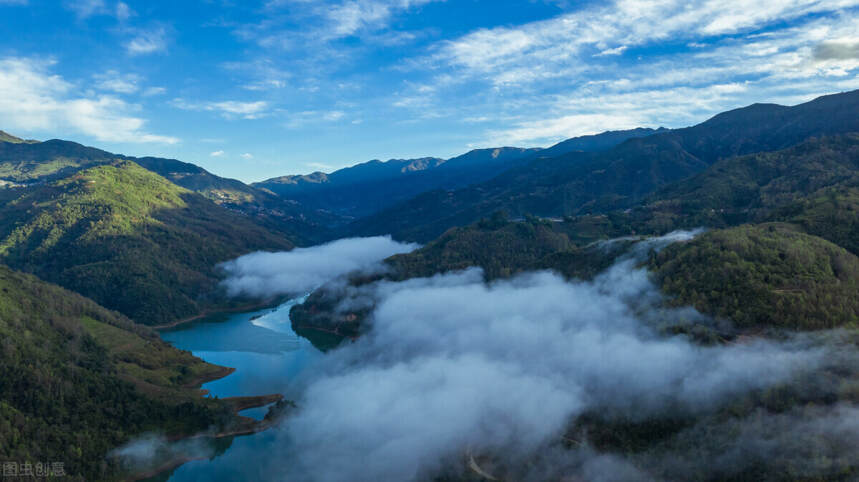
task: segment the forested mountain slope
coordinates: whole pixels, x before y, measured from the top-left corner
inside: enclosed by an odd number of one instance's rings
[[[839,244],[855,254],[859,254],[859,222],[857,218],[859,195],[859,133],[811,139],[788,149],[726,159],[718,162],[702,173],[684,181],[666,186],[647,198],[642,204],[626,213],[614,213],[609,216],[616,224],[616,229],[644,232],[663,232],[678,228],[698,226],[722,227],[751,222],[781,221],[799,224],[807,231]]]
[[[740,327],[763,326],[796,329],[818,329],[859,326],[859,258],[843,248],[816,236],[807,234],[790,225],[780,224],[748,225],[706,233],[693,241],[670,246],[653,257],[650,263],[657,280],[672,299],[673,304],[694,306],[703,312],[731,320]]]
[[[79,295],[0,265],[0,431],[0,460],[39,463],[62,462],[61,469],[69,480],[104,480],[116,477],[118,468],[105,457],[110,450],[143,432],[156,431],[171,434],[193,433],[230,422],[232,414],[230,409],[218,401],[202,398],[198,386],[204,381],[224,374],[224,368],[208,364],[186,352],[172,348],[153,333]]]
[[[273,194],[247,185],[237,180],[219,177],[196,165],[176,160],[152,157],[136,158],[113,153],[69,141],[55,139],[42,142],[21,140],[9,135],[5,138],[0,138],[0,183],[23,185],[45,183],[66,177],[86,168],[112,163],[118,160],[130,160],[184,188],[197,192],[214,202],[230,209],[244,213],[268,228],[283,233],[298,244],[312,244],[329,236],[324,225],[333,223],[335,218],[328,214],[314,210],[306,209],[294,202],[286,201]]]
[[[286,250],[294,245],[284,237],[273,233],[240,214],[229,211],[198,194],[178,186],[130,161],[122,160],[82,170],[66,178],[25,188],[0,190],[0,261],[83,294],[144,324],[160,324],[196,314],[217,300],[211,297],[219,279],[215,271],[216,264],[259,249]]]

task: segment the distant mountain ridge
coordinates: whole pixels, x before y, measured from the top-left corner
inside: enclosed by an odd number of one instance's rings
[[[631,138],[644,137],[654,134],[661,133],[668,131],[669,129],[662,127],[656,129],[644,128],[637,128],[629,130],[607,131],[599,134],[576,137],[562,141],[550,147],[540,151],[539,157],[548,158],[572,152],[595,152],[610,149],[623,142]]]
[[[369,215],[425,192],[436,189],[455,189],[486,181],[516,166],[535,158],[581,151],[591,152],[609,148],[630,138],[650,135],[664,130],[639,128],[626,131],[613,131],[600,134],[569,139],[547,149],[537,148],[504,147],[477,149],[446,160],[432,157],[413,159],[394,159],[384,162],[375,160],[338,170],[329,174],[318,172],[307,175],[283,176],[252,184],[255,188],[265,189],[309,207],[327,210],[346,216],[358,218]]]
[[[34,140],[26,140],[12,135],[4,131],[0,130],[0,142],[19,143],[34,143],[39,142]]]
[[[757,104],[719,114],[700,124],[690,127],[665,131],[648,136],[629,139],[609,150],[595,153],[573,152],[550,158],[539,158],[507,171],[485,182],[451,192],[442,190],[430,191],[354,223],[348,231],[353,234],[362,235],[389,233],[400,239],[424,241],[434,238],[452,226],[466,225],[497,210],[504,210],[514,216],[526,215],[557,216],[602,212],[629,207],[664,185],[687,178],[704,170],[717,161],[734,156],[781,149],[797,144],[810,137],[859,131],[859,91],[824,96],[792,108],[770,104]]]

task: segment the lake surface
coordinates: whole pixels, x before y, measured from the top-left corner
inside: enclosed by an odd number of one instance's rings
[[[236,368],[234,373],[224,378],[202,385],[213,395],[220,397],[259,395],[282,393],[288,400],[294,397],[291,381],[308,366],[324,355],[308,341],[293,332],[289,318],[289,310],[293,305],[303,302],[304,298],[297,298],[273,308],[237,314],[217,315],[162,332],[161,337],[178,348],[189,350],[209,363]],[[276,430],[268,430],[261,433],[217,440],[215,454],[209,459],[188,462],[169,473],[162,474],[150,480],[188,481],[224,481],[272,479],[282,478],[287,474],[264,474],[272,468],[273,449],[277,436]],[[242,410],[242,415],[260,419],[266,414],[267,407]]]

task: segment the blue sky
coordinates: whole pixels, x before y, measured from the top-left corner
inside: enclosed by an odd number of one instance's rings
[[[279,175],[334,169],[375,158],[449,157],[474,148],[506,145],[545,146],[569,137],[620,128],[691,125],[718,112],[756,102],[798,103],[820,95],[859,88],[859,0],[770,0],[763,2],[704,0],[628,0],[593,2],[534,0],[354,0],[188,1],[80,0],[72,1],[0,0],[0,129],[36,139],[63,138],[130,155],[159,155],[196,163],[219,175],[253,181]]]

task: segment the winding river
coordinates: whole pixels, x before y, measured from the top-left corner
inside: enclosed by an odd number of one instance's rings
[[[279,307],[236,314],[220,314],[163,331],[162,338],[179,348],[191,351],[197,356],[211,363],[236,368],[234,373],[224,378],[203,385],[213,396],[226,397],[282,393],[287,400],[295,397],[290,382],[305,368],[323,355],[306,339],[292,332],[289,311],[292,306],[302,302],[302,297],[282,303]],[[210,458],[190,461],[171,471],[147,480],[158,481],[230,481],[259,479],[264,466],[270,471],[272,455],[271,447],[277,436],[274,430],[268,430],[257,434],[219,439]],[[268,407],[243,410],[242,415],[262,420]]]

